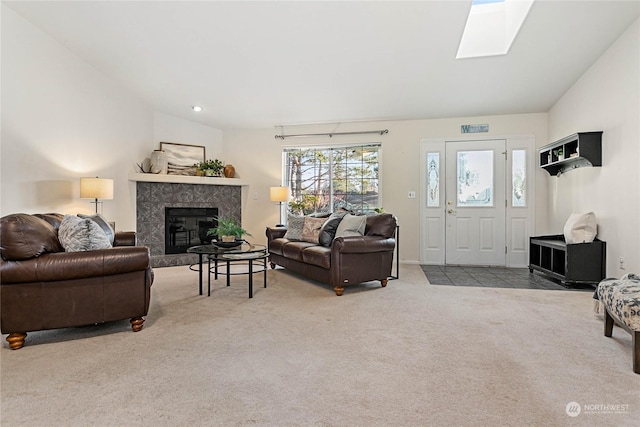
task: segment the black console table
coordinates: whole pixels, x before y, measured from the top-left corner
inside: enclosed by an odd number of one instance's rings
[[[530,260],[529,267],[530,272],[539,271],[550,277],[560,280],[563,285],[570,284],[597,284],[606,277],[606,242],[597,239],[589,243],[566,244],[564,235],[550,235],[548,236],[539,236],[530,238],[529,256]]]

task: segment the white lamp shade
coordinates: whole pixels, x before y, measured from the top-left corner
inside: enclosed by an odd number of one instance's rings
[[[290,187],[285,187],[279,186],[281,187],[270,187],[270,201],[275,202],[285,202],[289,201],[290,197]]]
[[[89,177],[80,179],[80,198],[87,199],[98,199],[113,200],[113,192],[114,188],[112,179],[107,179]]]

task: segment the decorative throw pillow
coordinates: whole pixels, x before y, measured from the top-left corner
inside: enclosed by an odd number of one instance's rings
[[[98,213],[91,215],[78,214],[77,216],[83,219],[88,218],[92,220],[98,224],[102,229],[105,233],[111,244],[113,245],[114,239],[115,234],[113,228],[103,215]]]
[[[597,226],[596,217],[594,212],[590,212],[582,214],[575,213],[571,214],[564,227],[565,242],[568,244],[581,243],[588,243],[593,241],[597,234]]]
[[[362,236],[364,233],[366,225],[366,216],[363,215],[359,216],[348,214],[347,213],[339,224],[336,231],[335,237]]]
[[[345,211],[336,211],[325,221],[320,230],[319,243],[324,246],[329,247],[334,239],[338,227],[344,216],[348,213]]]
[[[288,213],[287,220],[287,231],[283,237],[290,240],[302,240],[302,231],[304,224],[305,216],[296,216]]]
[[[87,218],[83,219],[72,215],[65,215],[60,225],[58,232],[58,237],[66,252],[75,252],[111,248],[112,246],[107,236],[100,226],[94,220]]]
[[[320,231],[325,221],[325,218],[304,217],[304,223],[303,228],[301,236],[303,241],[318,244],[319,240]]]

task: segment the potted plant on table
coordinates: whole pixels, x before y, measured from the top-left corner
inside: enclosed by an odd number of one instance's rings
[[[242,241],[243,235],[251,236],[241,225],[239,221],[232,217],[217,217],[217,226],[209,229],[207,235],[217,236],[217,238],[223,242],[227,242]]]

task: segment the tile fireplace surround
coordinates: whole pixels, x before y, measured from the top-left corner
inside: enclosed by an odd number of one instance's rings
[[[247,185],[239,179],[231,178],[207,178],[163,175],[165,176],[141,174],[130,175],[130,180],[136,181],[136,221],[138,245],[150,247],[152,267],[159,267],[194,264],[198,262],[197,255],[189,254],[165,254],[165,207],[187,207],[218,208],[219,216],[231,216],[241,220],[241,185]]]

